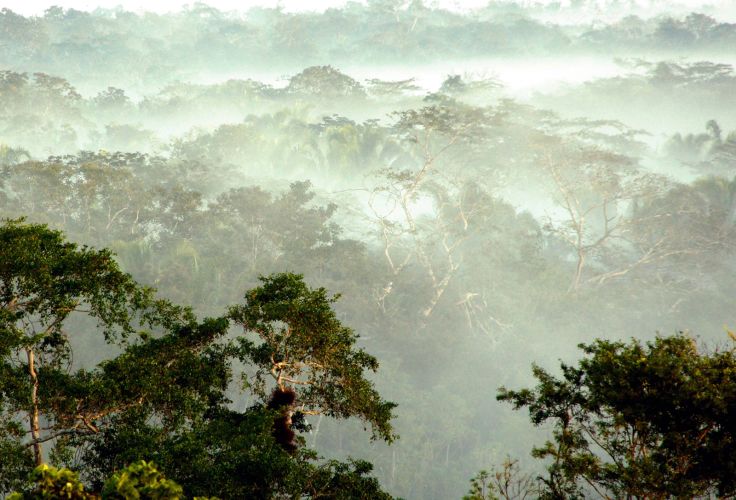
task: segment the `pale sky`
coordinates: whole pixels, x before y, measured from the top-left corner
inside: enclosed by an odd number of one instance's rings
[[[121,5],[127,10],[136,11],[151,11],[158,12],[179,11],[183,5],[192,4],[196,1],[176,0],[85,0],[0,0],[0,5],[7,7],[16,12],[26,14],[40,14],[51,5],[57,5],[67,8],[73,8],[79,10],[93,10],[97,7],[112,8]],[[238,10],[242,11],[254,6],[272,7],[281,6],[290,11],[307,10],[316,10],[321,11],[331,7],[339,7],[345,4],[347,0],[206,0],[199,2],[207,4],[222,10]],[[486,4],[486,0],[468,0],[469,7]],[[458,2],[442,2],[451,4]]]
[[[139,12],[144,10],[157,12],[178,11],[183,6],[195,2],[183,0],[6,0],[0,0],[0,6],[24,15],[41,15],[44,10],[53,5],[80,10],[93,10],[98,7],[111,8],[122,6],[127,10]],[[274,7],[280,5],[287,11],[312,10],[320,11],[330,7],[338,7],[345,4],[347,0],[207,0],[202,2],[222,10],[246,10],[250,7],[257,6]],[[725,6],[736,4],[736,0],[674,0],[634,0],[639,6],[647,6],[655,3],[665,11],[668,3],[697,7],[705,4],[721,6]],[[438,5],[445,8],[459,9],[469,9],[483,6],[487,4],[489,0],[431,0],[424,3]],[[520,3],[528,2],[535,3],[548,3],[554,0],[521,0]],[[569,3],[569,0],[561,0],[562,4]],[[602,3],[607,0],[597,0]]]

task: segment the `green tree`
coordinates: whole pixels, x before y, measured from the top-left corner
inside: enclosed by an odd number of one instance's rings
[[[183,489],[175,482],[164,477],[151,462],[139,461],[115,473],[106,481],[102,491],[102,497],[106,499],[125,500],[132,499],[177,500],[183,497]]]
[[[291,93],[304,94],[314,97],[330,99],[343,98],[364,98],[366,94],[364,88],[355,80],[330,66],[313,66],[305,69],[300,73],[290,78],[289,84],[286,90]]]
[[[376,359],[354,346],[357,336],[337,320],[324,289],[310,290],[297,275],[285,274],[263,279],[264,285],[247,293],[245,305],[231,308],[230,316],[197,321],[191,311],[155,298],[152,290],[139,285],[117,267],[109,250],[97,250],[65,242],[61,233],[42,226],[10,221],[0,228],[0,306],[0,486],[3,492],[24,488],[24,480],[34,463],[42,467],[31,482],[48,477],[55,484],[67,476],[75,495],[85,493],[67,472],[50,472],[43,462],[73,466],[94,490],[126,496],[135,489],[144,498],[175,498],[183,490],[159,477],[157,470],[176,480],[189,494],[244,498],[304,497],[335,498],[389,498],[370,474],[371,466],[365,462],[318,462],[316,453],[304,448],[288,454],[272,436],[276,413],[259,403],[241,412],[232,409],[226,395],[232,384],[231,361],[237,357],[256,365],[250,371],[274,370],[265,360],[278,358],[282,384],[297,384],[301,374],[305,383],[299,390],[301,409],[341,417],[358,416],[373,425],[375,435],[389,441],[394,438],[390,422],[394,403],[383,401],[362,372],[378,368]],[[101,333],[119,354],[78,369],[72,362],[73,347],[93,337],[80,337],[82,328]],[[249,328],[248,332],[271,332],[284,342],[256,344],[253,340],[229,341],[225,336],[233,319]],[[142,460],[154,460],[161,469],[142,464],[117,472]],[[49,454],[43,448],[44,443],[54,444]],[[252,389],[265,397],[262,386]],[[278,329],[287,324],[290,334]]]
[[[229,408],[226,401],[218,398],[227,385],[217,386],[215,379],[206,380],[205,373],[194,371],[190,383],[203,378],[202,387],[213,387],[209,404],[198,406],[182,397],[171,398],[176,405],[161,414],[173,416],[163,422],[145,406],[115,415],[111,424],[89,441],[90,447],[84,458],[92,484],[100,484],[114,471],[126,464],[146,457],[155,461],[168,476],[176,479],[186,491],[196,495],[215,494],[224,498],[273,498],[278,496],[317,498],[389,498],[370,475],[371,465],[363,461],[318,463],[316,453],[303,447],[288,453],[276,442],[273,432],[276,414],[259,403],[241,412]],[[263,285],[246,293],[246,304],[230,308],[230,319],[246,327],[246,334],[259,333],[264,335],[262,344],[244,336],[231,346],[225,342],[223,350],[209,349],[211,358],[205,361],[194,358],[186,365],[190,370],[200,364],[216,366],[219,357],[237,356],[246,363],[246,370],[261,381],[248,387],[263,399],[267,397],[265,379],[268,373],[281,378],[281,387],[297,385],[300,409],[303,413],[322,412],[335,417],[359,416],[374,426],[374,434],[388,440],[394,438],[389,420],[394,404],[383,401],[363,375],[364,368],[376,369],[377,361],[361,350],[354,349],[355,334],[337,321],[324,289],[310,290],[298,275],[282,274],[263,279]],[[142,352],[136,360],[110,362],[110,373],[120,373],[121,380],[136,376],[130,371],[141,366],[144,372],[156,373],[152,368],[165,362],[166,352],[180,352],[179,348],[162,345],[150,359]],[[177,381],[164,379],[142,381],[145,386],[158,384],[168,391],[177,390]],[[193,339],[207,338],[201,331],[184,336]],[[219,331],[219,318],[212,329]],[[277,368],[271,363],[279,358]],[[294,426],[301,428],[294,417]]]
[[[79,480],[77,474],[67,469],[57,469],[46,464],[42,464],[35,468],[30,475],[29,479],[33,486],[30,490],[20,493],[16,492],[11,494],[7,500],[56,500],[60,499],[69,500],[94,500],[96,496],[85,491],[84,485]]]
[[[554,425],[553,439],[532,451],[534,456],[551,460],[544,482],[543,498],[679,498],[715,495],[720,498],[736,494],[735,436],[736,432],[736,349],[732,348],[703,353],[692,338],[679,335],[658,338],[645,344],[635,339],[627,343],[601,340],[580,347],[586,355],[576,366],[561,364],[562,376],[558,378],[537,366],[532,369],[539,383],[535,388],[516,391],[500,388],[497,399],[511,403],[516,409],[527,407],[532,423],[539,425],[550,422]]]
[[[147,418],[132,415],[117,420],[116,424],[97,436],[93,453],[87,459],[88,469],[97,468],[92,485],[104,484],[105,478],[126,463],[135,463],[142,456],[150,456],[167,477],[175,478],[188,494],[202,496],[214,494],[221,498],[271,499],[276,498],[354,498],[376,499],[390,498],[371,474],[372,465],[363,461],[340,462],[336,461],[318,462],[316,453],[303,447],[293,454],[286,453],[274,440],[271,434],[274,415],[257,404],[242,413],[222,408],[210,411],[205,418],[191,420],[188,430],[172,432],[160,426],[153,426]]]
[[[538,481],[532,474],[522,472],[517,460],[507,457],[501,465],[496,467],[492,473],[486,470],[481,470],[470,481],[470,490],[463,500],[524,500],[528,498],[533,498],[539,494],[537,486]]]
[[[5,490],[17,484],[28,464],[28,450],[33,450],[33,462],[39,466],[48,459],[65,462],[75,455],[74,450],[85,450],[90,440],[115,423],[115,416],[142,411],[162,424],[177,429],[189,417],[204,407],[221,402],[228,378],[227,361],[220,353],[214,354],[209,344],[227,331],[228,322],[223,319],[197,323],[191,311],[154,298],[152,290],[141,286],[120,270],[110,252],[83,247],[64,241],[62,234],[42,226],[11,221],[0,227],[0,350],[0,448],[3,452],[0,468],[0,484]],[[85,330],[96,331],[121,354],[89,368],[77,368],[73,362],[75,345],[95,342]],[[43,452],[45,442],[53,445],[50,455]],[[169,332],[154,339],[151,333]]]
[[[120,271],[109,251],[92,249],[65,242],[61,233],[39,225],[26,225],[15,220],[0,227],[0,246],[3,250],[0,260],[0,367],[3,375],[0,382],[0,401],[3,417],[15,423],[25,422],[31,438],[24,443],[33,448],[36,465],[43,462],[42,444],[70,432],[86,433],[95,428],[95,422],[113,408],[88,408],[77,398],[76,407],[67,413],[71,395],[64,393],[58,382],[70,369],[72,355],[70,333],[65,327],[73,314],[88,315],[97,321],[106,339],[111,342],[123,339],[135,330],[136,321],[154,322],[151,308],[154,304],[151,290],[138,286],[130,276]]]
[[[471,487],[467,495],[463,496],[463,500],[497,500],[497,498],[494,494],[491,482],[491,476],[487,470],[481,470],[470,480]]]
[[[325,288],[310,289],[301,275],[283,273],[261,278],[262,285],[247,292],[244,304],[229,308],[229,317],[245,331],[239,340],[241,361],[255,364],[256,369],[251,387],[262,398],[266,397],[266,378],[271,377],[279,389],[290,387],[295,390],[298,411],[305,414],[323,414],[339,418],[357,416],[371,425],[374,439],[380,438],[390,442],[395,438],[390,421],[395,404],[382,399],[371,383],[364,375],[365,370],[377,371],[378,361],[363,350],[354,347],[358,337],[353,330],[341,324],[331,306],[340,296],[328,297]]]
[[[105,499],[116,500],[120,499],[127,500],[176,500],[187,498],[181,486],[164,476],[153,463],[140,460],[118,471],[108,478],[102,490],[101,495],[87,491],[75,472],[65,468],[60,469],[46,464],[42,464],[34,469],[29,478],[32,485],[27,491],[12,493],[7,499],[12,500],[94,500]],[[195,500],[206,500],[206,497],[194,497]]]

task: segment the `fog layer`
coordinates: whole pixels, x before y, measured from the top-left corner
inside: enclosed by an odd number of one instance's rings
[[[362,346],[381,361],[376,383],[383,396],[399,403],[396,428],[402,439],[390,446],[371,442],[358,423],[315,419],[305,441],[326,457],[358,457],[372,461],[381,484],[392,494],[410,499],[460,498],[471,476],[511,455],[534,471],[529,451],[546,433],[531,431],[526,418],[495,401],[496,387],[530,384],[532,362],[550,368],[577,357],[576,344],[596,338],[643,338],[685,330],[713,344],[725,338],[723,325],[735,325],[736,161],[736,29],[728,3],[696,12],[637,7],[635,2],[574,2],[572,7],[494,2],[484,8],[461,12],[432,8],[420,2],[371,1],[314,13],[262,8],[226,13],[199,3],[168,15],[99,9],[91,13],[52,7],[36,18],[0,10],[0,216],[47,223],[82,243],[113,248],[123,269],[169,298],[215,316],[266,274],[283,271],[302,272],[310,283],[340,294],[339,319],[360,333]]]

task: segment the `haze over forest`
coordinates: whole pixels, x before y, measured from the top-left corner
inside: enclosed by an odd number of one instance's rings
[[[409,500],[462,498],[472,476],[511,457],[533,474],[542,469],[529,450],[548,438],[550,427],[533,428],[527,415],[495,400],[498,387],[522,387],[533,383],[531,363],[555,371],[560,359],[572,363],[582,355],[575,345],[595,339],[650,339],[683,331],[712,347],[728,341],[724,327],[736,327],[736,10],[728,1],[693,6],[686,3],[576,0],[560,3],[494,1],[475,9],[446,9],[416,1],[368,0],[312,12],[263,7],[222,11],[200,2],[161,14],[116,7],[84,11],[52,6],[37,16],[0,9],[0,218],[47,224],[77,243],[112,250],[122,270],[177,304],[189,305],[200,317],[217,316],[270,273],[299,272],[308,284],[342,296],[334,305],[339,320],[360,335],[357,345],[378,359],[381,368],[369,378],[383,397],[398,404],[392,426],[400,438],[390,445],[372,438],[360,420],[307,417],[312,429],[301,432],[307,445],[326,458],[367,460],[384,491]],[[75,368],[91,367],[115,351],[90,326],[73,339]],[[255,392],[231,390],[232,408],[244,411],[259,400]]]

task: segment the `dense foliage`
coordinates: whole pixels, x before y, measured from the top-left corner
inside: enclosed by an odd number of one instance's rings
[[[152,290],[140,287],[129,275],[120,271],[109,250],[96,250],[66,242],[59,231],[11,220],[0,227],[1,346],[0,413],[2,448],[0,475],[3,492],[22,486],[30,469],[31,456],[38,467],[48,462],[76,467],[93,488],[107,498],[131,498],[126,489],[139,488],[145,498],[174,498],[182,492],[178,486],[152,479],[144,464],[115,472],[138,459],[153,459],[192,493],[230,498],[270,498],[280,495],[341,498],[346,490],[357,499],[384,496],[375,480],[365,475],[372,469],[366,461],[315,463],[317,456],[306,448],[293,457],[277,445],[272,434],[274,415],[262,402],[240,412],[232,409],[226,392],[233,389],[232,360],[261,361],[240,355],[258,350],[250,340],[227,337],[230,319],[226,316],[198,321],[192,311],[155,298]],[[294,329],[294,336],[285,343],[289,362],[298,367],[318,361],[321,375],[299,402],[301,406],[343,418],[358,416],[376,427],[376,438],[393,439],[390,421],[394,404],[382,400],[363,372],[378,369],[378,361],[364,351],[353,347],[357,336],[334,317],[325,289],[310,290],[299,275],[281,274],[262,279],[265,286],[245,293],[251,300],[243,307],[232,306],[230,316],[246,322],[255,300],[267,290],[282,301],[258,306],[276,315],[246,325],[257,331],[271,328],[269,321],[283,321]],[[70,489],[48,494],[83,498],[85,494],[71,474],[40,467],[30,479],[39,483],[40,498],[67,479]],[[89,330],[117,348],[117,353],[83,369],[74,364],[74,352],[92,340]],[[278,379],[278,385],[299,383],[296,379]],[[144,493],[150,489],[168,489],[166,493]],[[53,445],[50,453],[44,453],[43,443]]]
[[[732,348],[709,353],[700,351],[692,338],[681,336],[659,337],[649,343],[633,340],[627,343],[602,340],[580,346],[586,356],[575,366],[561,364],[561,377],[556,377],[538,366],[534,366],[534,374],[539,383],[535,388],[516,391],[502,388],[497,397],[512,404],[516,409],[528,408],[531,421],[536,425],[552,423],[554,439],[534,449],[533,455],[548,460],[547,476],[543,477],[543,498],[642,498],[707,497],[730,498],[736,494],[734,479],[734,451],[736,398],[736,349]]]
[[[35,468],[30,476],[31,485],[29,489],[21,493],[15,492],[8,497],[9,500],[42,500],[49,499],[85,500],[108,499],[175,500],[186,498],[182,489],[177,483],[165,478],[157,469],[153,463],[141,461],[131,464],[112,475],[106,482],[100,495],[86,491],[84,486],[79,480],[77,474],[67,469],[61,469],[43,464]],[[206,500],[206,497],[194,497],[194,499]]]
[[[361,349],[353,348],[358,336],[353,331],[340,323],[331,307],[338,297],[328,298],[325,288],[310,290],[299,276],[284,274],[262,279],[262,286],[245,293],[245,304],[231,307],[228,317],[243,328],[245,333],[254,332],[261,342],[256,343],[245,335],[240,338],[239,358],[257,367],[252,386],[257,394],[264,398],[265,374],[272,376],[279,388],[290,387],[296,391],[296,403],[302,413],[321,414],[344,418],[357,415],[373,427],[373,437],[391,441],[394,437],[390,424],[394,404],[382,401],[373,384],[362,377],[365,370],[377,371],[378,360]]]

